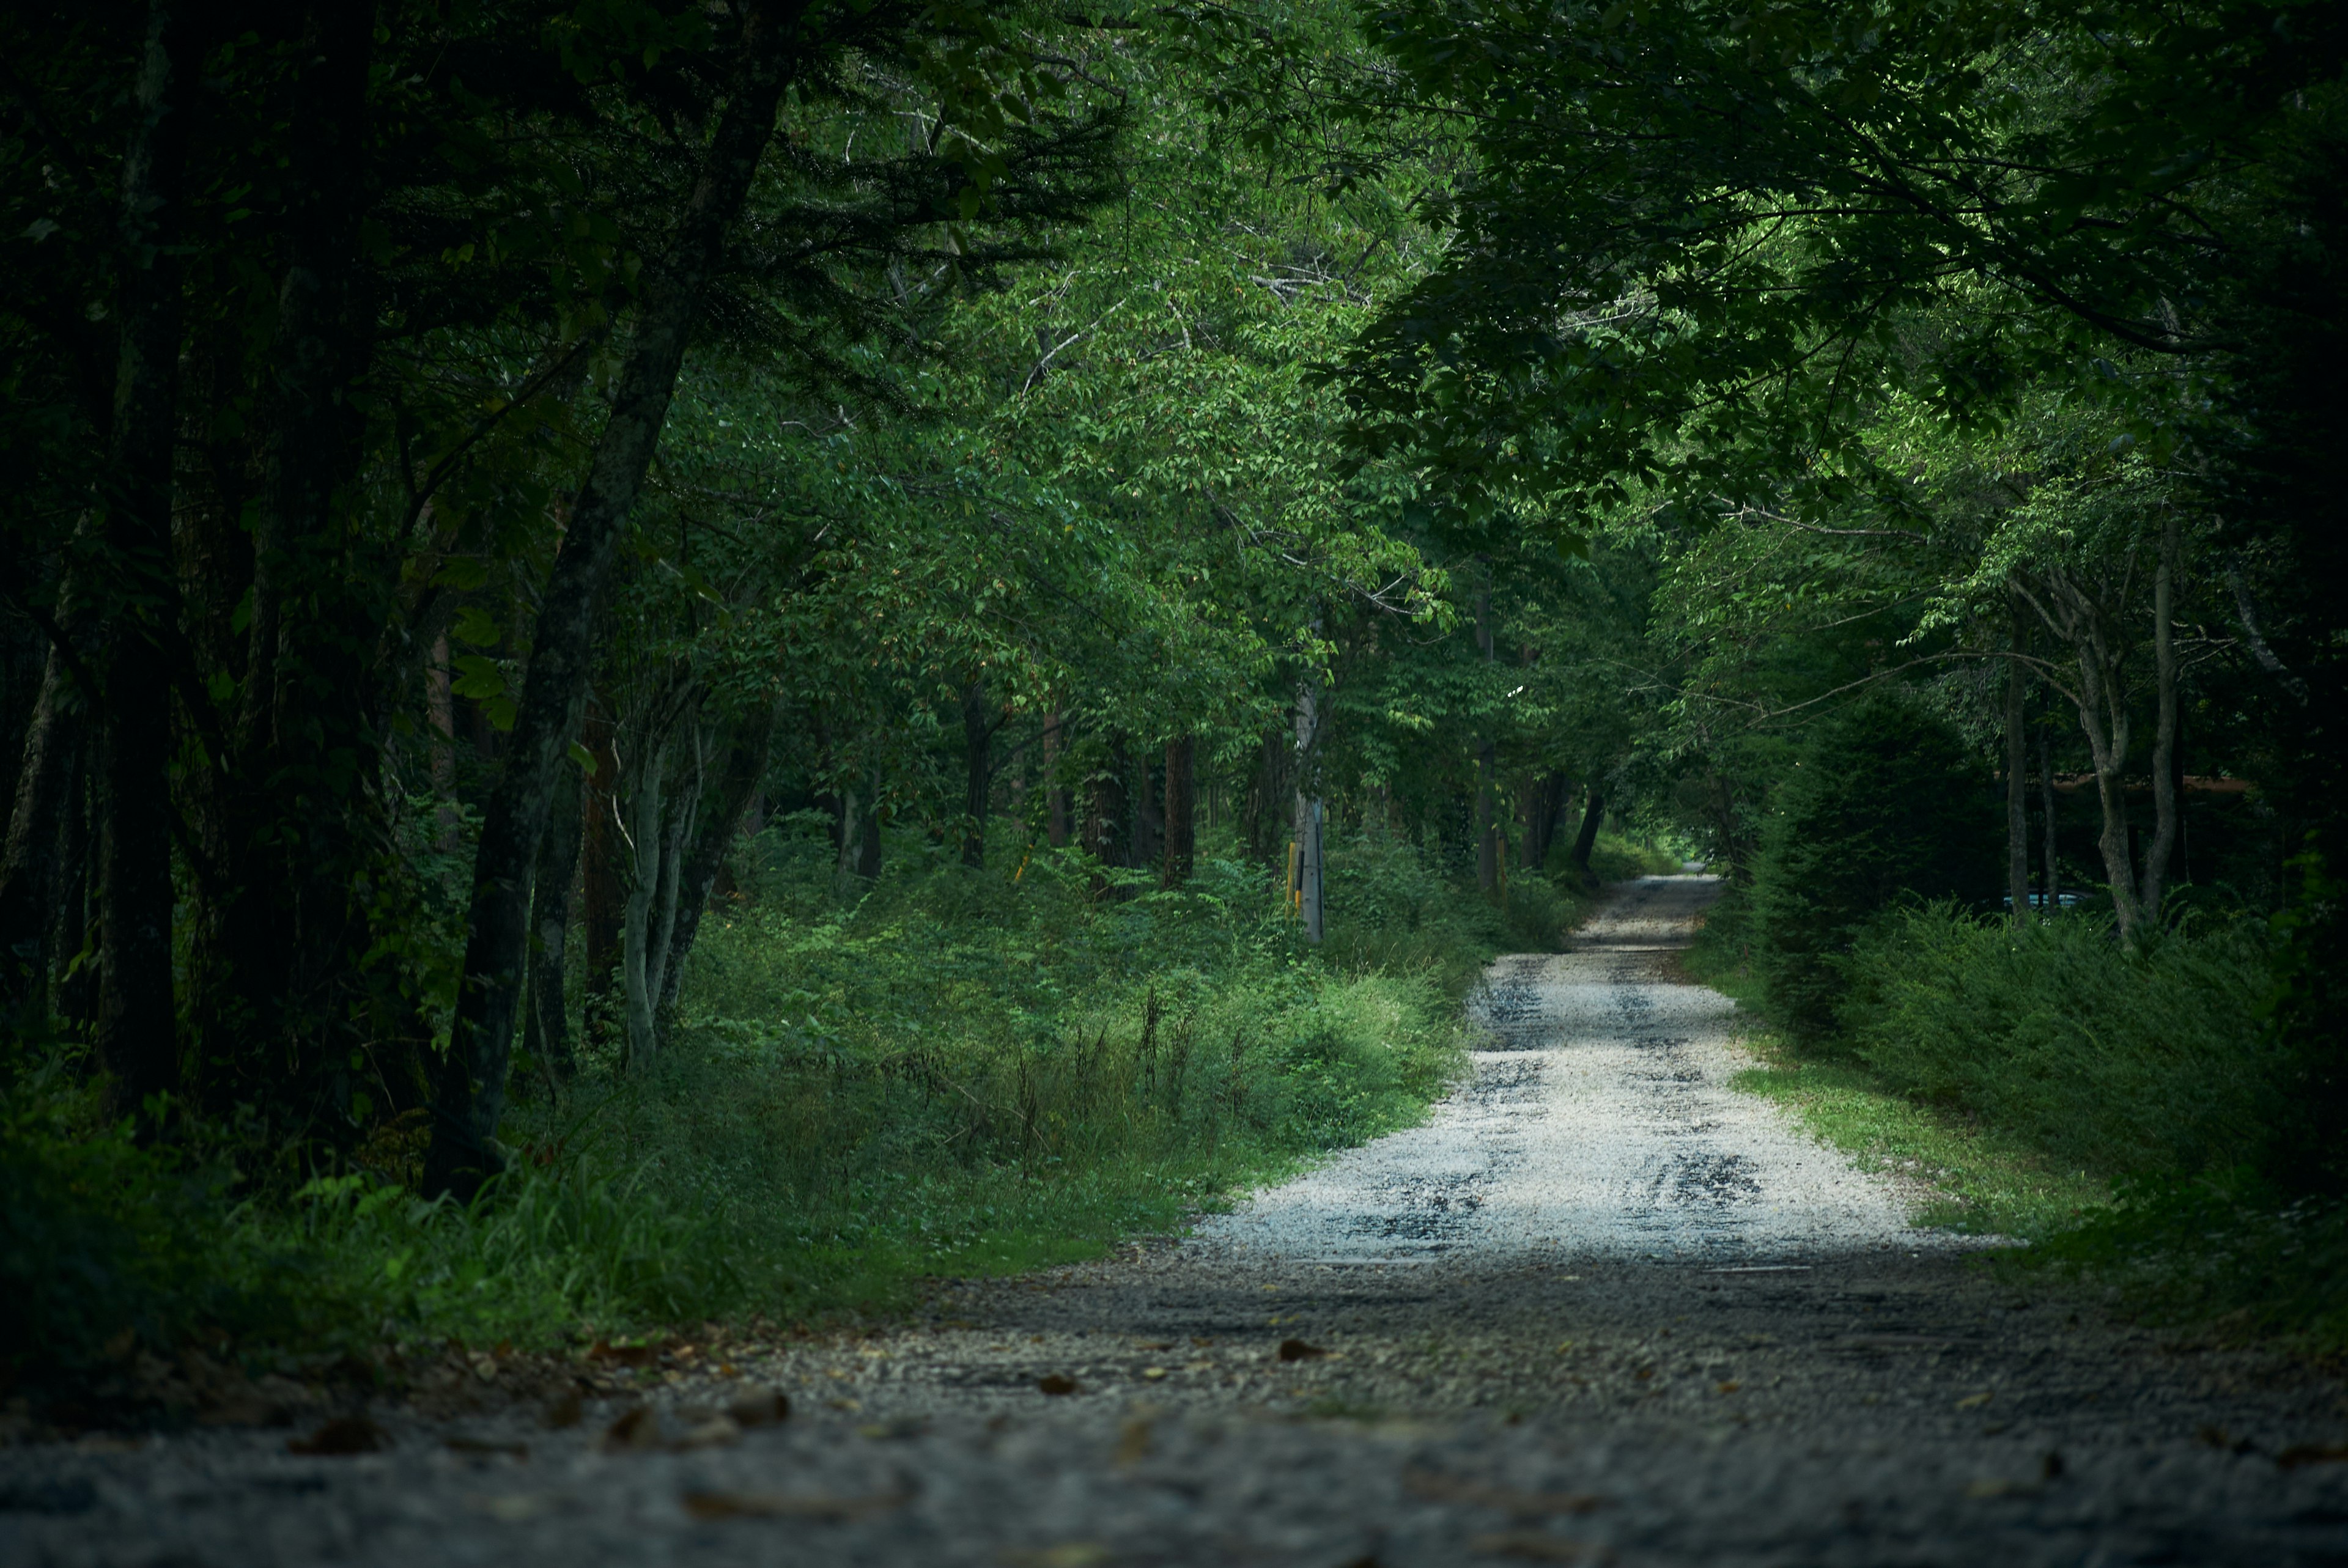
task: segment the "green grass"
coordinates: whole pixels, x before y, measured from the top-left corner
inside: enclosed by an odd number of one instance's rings
[[[581,1073],[557,1096],[526,1064],[500,1135],[520,1162],[471,1207],[420,1200],[409,1190],[426,1127],[418,1115],[377,1128],[346,1167],[289,1188],[264,1175],[283,1160],[202,1127],[153,1149],[101,1122],[70,1044],[0,1056],[0,1389],[123,1389],[137,1352],[201,1341],[263,1367],[412,1340],[541,1346],[719,1319],[816,1322],[903,1312],[933,1277],[1009,1275],[1097,1255],[1122,1239],[1169,1232],[1251,1186],[1421,1118],[1462,1063],[1461,994],[1495,952],[1553,947],[1587,901],[1533,875],[1513,879],[1506,902],[1479,898],[1411,843],[1355,835],[1332,845],[1326,944],[1307,945],[1264,871],[1207,850],[1189,886],[1165,893],[1136,873],[1106,897],[1077,857],[1003,844],[993,869],[973,873],[911,839],[877,886],[835,887],[829,845],[808,823],[766,835],[741,872],[747,893],[705,921],[670,1049],[652,1070],[624,1071],[608,1037],[588,1034]]]
[[[1735,1075],[1734,1087],[1787,1107],[1812,1134],[1853,1156],[1862,1169],[1886,1172],[1925,1184],[1933,1195],[1916,1212],[1917,1224],[2025,1238],[2044,1236],[2109,1205],[2110,1184],[2082,1172],[2058,1170],[2023,1139],[1919,1104],[1891,1091],[1870,1071],[1852,1063],[1798,1060],[1773,1035],[1749,1042],[1766,1064]]]

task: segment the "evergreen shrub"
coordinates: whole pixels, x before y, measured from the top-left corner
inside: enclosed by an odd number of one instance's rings
[[[1841,963],[1859,934],[1878,913],[1904,900],[1955,899],[1965,905],[1985,904],[1997,898],[2002,877],[2003,819],[1989,774],[1952,725],[1896,694],[1869,698],[1820,725],[1776,790],[1751,888],[1755,965],[1776,1020],[1798,1036],[1816,1039],[1831,1031],[1844,983]]]

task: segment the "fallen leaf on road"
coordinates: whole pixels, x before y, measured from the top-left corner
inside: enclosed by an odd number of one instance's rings
[[[2284,1448],[2277,1456],[2276,1462],[2281,1469],[2290,1470],[2311,1464],[2339,1462],[2348,1462],[2348,1443],[2302,1444]]]
[[[682,1506],[691,1517],[704,1522],[758,1518],[787,1518],[829,1522],[849,1522],[903,1505],[911,1494],[902,1491],[854,1498],[818,1496],[788,1496],[776,1493],[693,1491],[683,1494]]]
[[[623,1413],[606,1428],[600,1444],[604,1452],[641,1451],[659,1448],[663,1440],[659,1413],[650,1406],[639,1405]]]
[[[1716,1391],[1723,1395],[1735,1394],[1742,1389],[1741,1381],[1734,1380],[1720,1381],[1716,1386]]]
[[[1322,1358],[1329,1353],[1323,1348],[1310,1344],[1300,1338],[1291,1337],[1282,1340],[1278,1347],[1277,1358],[1284,1363]]]
[[[1161,1379],[1168,1376],[1168,1369],[1162,1367],[1153,1366],[1141,1368],[1140,1376],[1146,1379]]]
[[[746,1429],[785,1421],[790,1414],[790,1403],[787,1395],[778,1389],[764,1389],[738,1396],[726,1406],[726,1413],[736,1425]]]
[[[1469,1538],[1469,1549],[1481,1554],[1553,1562],[1612,1562],[1612,1553],[1606,1548],[1531,1531],[1483,1533]]]
[[[1148,1453],[1152,1440],[1152,1423],[1144,1418],[1126,1421],[1121,1428],[1119,1442],[1116,1453],[1116,1461],[1120,1467],[1133,1465]]]
[[[673,1446],[679,1450],[688,1450],[729,1445],[739,1440],[742,1429],[729,1417],[722,1415],[697,1424],[686,1431]]]
[[[307,1437],[288,1440],[287,1451],[299,1455],[317,1457],[344,1457],[376,1451],[388,1446],[388,1436],[382,1428],[363,1417],[344,1417],[328,1420]]]
[[[1955,1402],[1955,1408],[1962,1410],[1978,1409],[1985,1406],[1993,1400],[1993,1391],[1982,1391],[1961,1399]]]
[[[590,1359],[608,1361],[623,1366],[633,1368],[650,1364],[656,1355],[655,1348],[649,1344],[614,1346],[609,1340],[600,1339],[587,1353]]]
[[[1078,1384],[1073,1378],[1058,1374],[1048,1374],[1037,1379],[1036,1386],[1039,1391],[1048,1396],[1064,1396],[1075,1394],[1078,1389]]]

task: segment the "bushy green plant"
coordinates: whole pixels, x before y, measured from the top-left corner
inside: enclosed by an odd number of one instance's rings
[[[255,1280],[254,1260],[221,1194],[221,1177],[132,1143],[127,1130],[96,1121],[90,1096],[52,1069],[34,1071],[0,1096],[0,1355],[13,1378],[55,1382],[77,1378],[137,1348],[168,1347],[197,1327],[236,1327],[268,1317],[271,1305]]]
[[[1822,724],[1776,788],[1751,888],[1756,966],[1776,1021],[1798,1035],[1816,1037],[1830,1030],[1843,983],[1840,959],[1876,913],[1901,901],[1955,897],[1969,904],[1995,898],[2001,873],[2002,823],[1985,770],[1949,723],[1900,697],[1886,694],[1863,702]]]
[[[2256,1161],[2277,1111],[2278,1064],[2258,1029],[2259,1007],[2270,990],[2271,938],[2262,922],[2238,920],[2162,932],[2133,952],[2120,947],[2106,918],[2077,913],[2022,926],[1947,903],[1887,913],[1860,937],[1846,966],[1851,990],[1841,1009],[1847,1044],[1890,1083],[1918,1099],[1958,1109],[2021,1135],[2065,1166],[2107,1175],[2201,1172]]]

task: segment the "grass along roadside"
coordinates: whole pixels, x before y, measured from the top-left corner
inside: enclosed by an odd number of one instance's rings
[[[1851,1156],[1862,1169],[1888,1173],[1917,1184],[1928,1194],[1914,1214],[1915,1224],[2032,1240],[2043,1239],[2108,1209],[2113,1200],[2110,1182],[2086,1172],[2065,1169],[2024,1140],[1952,1109],[1920,1102],[1865,1063],[1826,1046],[1804,1047],[1762,1023],[1761,984],[1749,961],[1749,934],[1744,909],[1734,901],[1716,907],[1683,958],[1684,973],[1732,998],[1755,1026],[1745,1043],[1761,1063],[1735,1076],[1733,1087],[1786,1107],[1813,1136]]]
[[[270,1151],[198,1138],[151,1150],[95,1122],[95,1098],[67,1047],[0,1063],[0,1156],[14,1201],[0,1206],[0,1385],[111,1389],[120,1406],[151,1402],[136,1368],[199,1343],[260,1370],[406,1346],[554,1348],[713,1322],[819,1325],[901,1313],[933,1277],[1007,1275],[1095,1256],[1424,1115],[1462,1061],[1462,996],[1496,953],[1553,948],[1590,897],[1523,875],[1497,906],[1403,840],[1352,836],[1332,847],[1328,942],[1307,946],[1260,870],[1208,851],[1189,888],[1102,897],[1074,857],[1012,854],[983,874],[905,850],[879,885],[844,890],[819,832],[772,833],[743,871],[747,893],[704,927],[675,1041],[655,1067],[630,1069],[590,1030],[580,1071],[558,1094],[526,1063],[501,1139],[521,1157],[489,1201],[466,1209],[414,1195],[421,1123],[380,1127],[346,1165],[307,1180],[270,1176]],[[1642,871],[1652,855],[1610,843],[1610,860]]]

